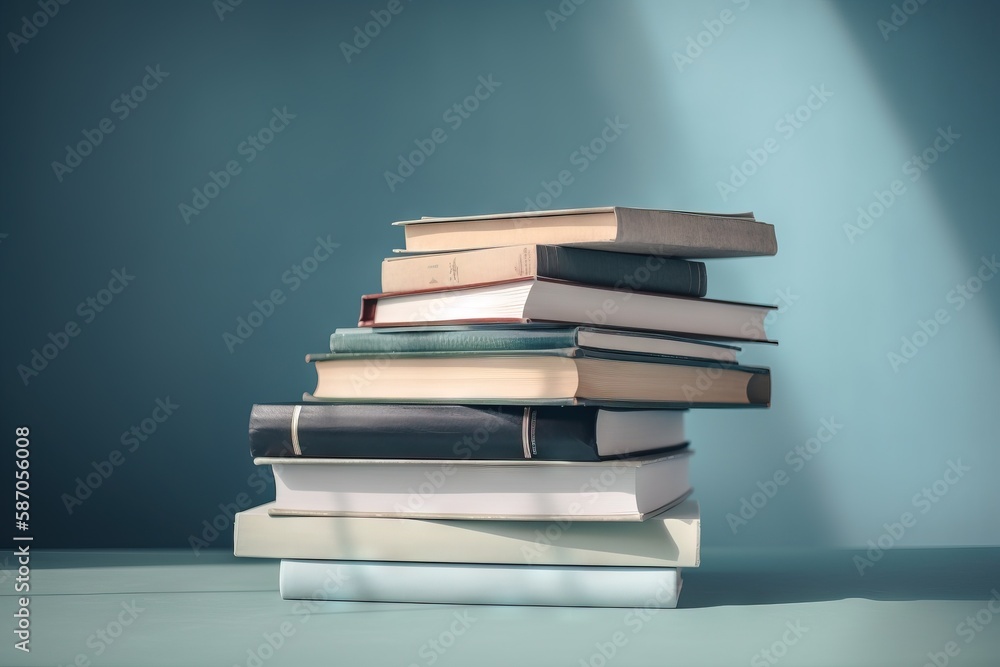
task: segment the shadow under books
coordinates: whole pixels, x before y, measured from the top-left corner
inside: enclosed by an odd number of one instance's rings
[[[857,550],[810,550],[784,554],[777,552],[712,551],[703,554],[701,567],[684,570],[683,592],[678,608],[697,608],[727,605],[777,604],[863,598],[882,601],[943,600],[983,600],[989,598],[992,590],[1000,585],[1000,549],[981,547],[966,548],[890,549],[879,555]]]

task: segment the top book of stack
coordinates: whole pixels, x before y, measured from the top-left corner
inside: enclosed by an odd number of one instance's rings
[[[601,207],[474,216],[431,218],[394,222],[405,229],[406,252],[441,252],[526,244],[565,245],[637,254],[694,258],[714,258],[776,255],[777,245],[773,226],[756,220],[752,213],[732,214],[717,214],[618,207]]]

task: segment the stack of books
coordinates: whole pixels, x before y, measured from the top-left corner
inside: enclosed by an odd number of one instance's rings
[[[738,363],[736,342],[767,342],[763,321],[773,307],[706,299],[706,258],[776,254],[774,228],[749,214],[721,215],[612,207],[405,221],[406,250],[382,262],[382,293],[362,297],[359,327],[335,330],[330,339],[330,352],[306,356],[319,375],[315,389],[298,403],[254,405],[250,419],[250,447],[256,465],[273,466],[276,501],[240,513],[236,518],[235,555],[281,559],[279,592],[286,599],[673,608],[681,589],[680,568],[699,566],[700,517],[687,472],[692,453],[683,428],[688,408],[767,407],[770,402],[770,371]]]

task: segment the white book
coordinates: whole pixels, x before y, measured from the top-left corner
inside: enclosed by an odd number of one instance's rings
[[[670,510],[641,522],[543,521],[507,521],[433,520],[357,517],[311,516],[274,516],[269,513],[273,503],[238,512],[235,522],[234,552],[236,556],[295,559],[543,565],[658,567],[698,567],[700,558],[700,515],[698,502],[689,498]]]
[[[593,607],[619,607],[676,608],[681,585],[680,570],[675,568],[623,567],[582,567],[551,565],[493,565],[471,564],[399,563],[361,561],[281,560],[279,590],[284,600],[309,600],[422,603]]]
[[[276,498],[271,514],[454,519],[531,520],[640,521],[682,501],[691,491],[688,474],[689,449],[632,458],[589,462],[526,460],[420,460],[256,458],[254,463],[273,466]]]
[[[767,342],[764,319],[776,306],[752,304],[661,294],[630,292],[537,278],[529,278],[492,284],[401,293],[365,295],[362,299],[362,310],[359,326],[408,326],[412,325],[554,322],[665,332],[697,337],[717,337],[726,339]]]

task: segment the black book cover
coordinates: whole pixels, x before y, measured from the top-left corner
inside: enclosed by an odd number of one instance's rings
[[[706,265],[702,262],[648,255],[641,255],[547,245],[540,245],[535,247],[537,252],[537,276],[628,291],[639,291],[699,297],[704,297],[707,291]]]
[[[257,404],[252,407],[249,428],[251,453],[253,457],[365,458],[377,459],[508,460],[539,459],[543,460],[600,461],[596,444],[596,425],[599,409],[594,407],[528,406],[484,406],[388,404],[301,403],[297,404]]]

